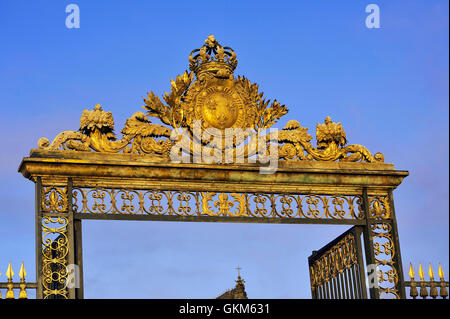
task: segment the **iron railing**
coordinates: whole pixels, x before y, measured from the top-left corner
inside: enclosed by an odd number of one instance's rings
[[[361,244],[361,227],[355,226],[345,232],[318,251],[313,251],[312,255],[308,258],[310,272],[312,299],[367,299],[367,294]]]
[[[419,296],[424,299],[428,297],[435,299],[439,297],[444,299],[448,297],[448,292],[449,282],[444,280],[444,273],[440,264],[439,265],[438,275],[440,279],[439,281],[434,281],[434,273],[430,263],[428,273],[430,279],[426,281],[424,277],[424,272],[421,264],[419,264],[419,268],[418,272],[420,279],[419,281],[414,280],[415,274],[411,263],[410,265],[409,273],[410,277],[410,281],[405,281],[405,286],[409,288],[409,294],[414,300]]]
[[[7,278],[7,282],[0,282],[0,289],[7,289],[6,290],[5,299],[15,299],[16,295],[14,290],[18,290],[18,299],[28,299],[27,289],[36,289],[37,287],[36,282],[26,282],[25,278],[26,274],[25,267],[22,261],[21,267],[19,273],[20,282],[13,282],[14,273],[10,262],[9,264],[6,273]],[[0,290],[0,299],[3,299],[2,294]]]

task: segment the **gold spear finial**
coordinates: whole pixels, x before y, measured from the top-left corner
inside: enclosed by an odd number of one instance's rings
[[[28,298],[26,290],[26,286],[25,279],[26,275],[27,275],[24,267],[24,263],[22,261],[21,267],[19,272],[19,276],[21,279],[20,286],[19,299],[26,299]]]
[[[6,297],[6,299],[13,299],[15,298],[13,288],[12,278],[14,274],[14,273],[11,266],[11,262],[10,261],[7,270],[6,275],[8,279]]]
[[[439,267],[438,274],[440,278],[441,283],[440,284],[440,296],[445,299],[446,298],[448,297],[448,292],[444,279],[444,272],[443,272],[441,264],[439,264]]]
[[[429,275],[431,284],[430,285],[430,295],[434,300],[438,296],[438,292],[437,290],[436,283],[434,283],[434,273],[431,266],[431,262],[429,265],[429,269],[428,274]]]
[[[14,273],[11,266],[11,262],[10,261],[7,269],[6,275],[8,279],[8,281],[12,281],[12,277],[14,276]]]
[[[412,263],[410,263],[409,276],[410,274],[411,280],[410,295],[414,300],[418,296],[418,292],[416,287],[416,283],[414,279],[415,273],[412,266]]]
[[[25,281],[25,277],[27,274],[24,267],[24,263],[22,261],[21,267],[19,272],[19,276],[21,279],[21,281]]]
[[[439,266],[438,275],[441,281],[445,280],[444,279],[444,274],[441,264],[439,264]]]
[[[411,280],[413,280],[415,275],[415,273],[412,266],[412,263],[410,263],[409,273]]]
[[[421,280],[422,281],[424,281],[424,271],[423,271],[421,263],[419,263],[419,269],[418,273]]]
[[[434,279],[434,273],[432,269],[431,262],[429,265],[429,269],[428,274],[430,278],[431,281],[435,280]]]

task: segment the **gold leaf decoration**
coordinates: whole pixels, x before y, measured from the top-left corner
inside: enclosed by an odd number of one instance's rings
[[[162,125],[152,124],[150,120],[146,117],[144,113],[140,112],[136,112],[132,117],[126,120],[124,129],[121,132],[122,134],[135,136],[137,135],[158,137],[163,136],[170,137],[171,131],[170,129]]]
[[[274,100],[274,101],[269,108],[265,109],[262,115],[263,120],[262,123],[262,128],[268,128],[272,126],[276,121],[284,115],[288,113],[288,109],[285,105],[281,105],[277,100]]]
[[[213,141],[213,137],[224,136],[226,129],[241,129],[236,137],[226,138],[220,147],[218,141],[213,144],[223,149],[233,147],[247,158],[255,155],[260,159],[265,156],[250,148],[257,144],[254,135],[268,145],[278,147],[278,160],[288,160],[347,161],[384,162],[384,155],[380,153],[373,155],[364,146],[355,144],[347,145],[347,137],[341,123],[334,123],[328,116],[323,123],[316,126],[317,148],[311,144],[312,137],[308,133],[306,128],[301,127],[299,121],[291,120],[280,132],[264,134],[263,130],[271,127],[283,116],[288,113],[288,108],[276,100],[272,101],[263,97],[263,92],[259,92],[259,85],[251,82],[244,76],[234,77],[233,72],[237,65],[236,53],[231,48],[220,45],[213,35],[209,35],[201,49],[194,49],[189,56],[189,69],[171,81],[171,91],[163,95],[163,101],[151,90],[143,100],[146,113],[136,112],[125,123],[122,139],[118,140],[114,133],[114,122],[111,112],[105,112],[98,103],[92,111],[84,110],[80,120],[80,132],[70,131],[61,132],[50,144],[49,139],[41,138],[38,143],[40,149],[54,150],[91,151],[114,153],[123,152],[157,155],[169,159],[170,149],[174,144],[170,138],[172,132],[178,133],[186,128],[186,153],[192,154],[196,144],[203,148]],[[155,117],[168,127],[150,122],[149,117]],[[195,132],[194,126],[200,121],[200,132]],[[206,138],[203,132],[209,130]]]
[[[144,98],[144,103],[146,104],[142,107],[147,110],[147,115],[150,116],[158,117],[163,123],[171,125],[170,110],[170,108],[164,105],[160,100],[158,96],[153,93],[153,91],[149,92],[151,93],[147,93],[147,99]]]
[[[114,128],[114,124],[113,117],[111,112],[104,112],[102,109],[100,104],[96,104],[93,111],[84,110],[81,117],[80,122],[80,131],[86,134],[96,128],[102,130],[106,129],[106,131],[111,132]]]
[[[341,123],[333,123],[329,116],[327,116],[323,124],[317,124],[316,131],[317,144],[319,149],[326,148],[331,142],[335,142],[338,146],[344,146],[346,143],[346,135],[342,127]]]

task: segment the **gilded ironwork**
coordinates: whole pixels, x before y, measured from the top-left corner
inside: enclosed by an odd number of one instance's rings
[[[439,281],[434,281],[434,273],[430,263],[428,272],[429,280],[425,280],[424,275],[425,275],[421,264],[419,264],[419,270],[418,272],[420,280],[418,281],[415,280],[415,273],[411,263],[410,265],[409,271],[410,281],[405,281],[405,286],[410,287],[410,295],[414,300],[419,296],[424,299],[428,297],[435,299],[439,297],[446,299],[448,296],[448,292],[449,282],[444,280],[444,273],[441,264],[439,264],[438,277],[439,275]],[[418,286],[420,289],[420,295],[417,288]]]
[[[353,227],[318,251],[313,251],[312,255],[308,258],[309,265],[311,288],[313,299],[343,299],[366,298],[365,285],[362,279],[364,276],[364,267],[362,264],[362,255],[360,239],[361,234],[359,229]]]
[[[391,193],[409,172],[396,170],[393,165],[385,163],[383,153],[372,154],[362,145],[347,145],[347,137],[341,123],[334,123],[329,116],[316,126],[315,143],[311,134],[296,120],[290,120],[280,131],[272,128],[288,111],[287,107],[276,100],[271,101],[264,97],[257,84],[244,77],[233,75],[238,61],[233,49],[221,45],[210,35],[202,47],[193,51],[189,57],[189,70],[171,80],[171,90],[160,99],[152,90],[144,99],[143,111],[136,112],[126,120],[120,137],[116,135],[112,112],[105,112],[98,103],[92,110],[83,110],[78,131],[65,131],[56,136],[52,142],[45,138],[38,140],[39,149],[31,151],[29,157],[23,159],[18,171],[36,183],[36,244],[38,279],[36,285],[38,298],[78,298],[83,296],[83,288],[68,288],[68,264],[78,264],[82,275],[81,220],[87,219],[150,220],[325,224],[354,225],[359,235],[338,237],[337,245],[311,266],[312,285],[320,298],[366,297],[360,238],[363,232],[367,261],[378,266],[379,288],[370,288],[371,297],[404,297],[404,291],[397,229]],[[267,156],[279,166],[267,175],[259,168]],[[215,155],[215,150],[224,151],[213,163],[202,155]],[[185,155],[187,162],[173,160],[173,155]]]
[[[48,186],[50,187],[44,187],[43,189],[41,202],[42,204],[42,212],[67,212],[67,189],[63,187],[62,188],[58,187],[54,187]]]
[[[307,129],[302,127],[297,121],[293,120],[289,121],[286,126],[282,130],[278,132],[278,142],[283,144],[279,149],[279,159],[287,159],[329,161],[336,161],[334,160],[353,162],[361,161],[370,162],[384,162],[384,156],[381,152],[373,155],[364,147],[356,144],[344,146],[347,141],[346,136],[341,124],[332,122],[331,118],[327,117],[323,124],[317,124],[316,132],[317,148],[313,147],[310,142],[312,138],[307,132]]]
[[[5,299],[14,299],[16,296],[14,292],[14,288],[19,290],[18,299],[28,299],[27,289],[36,289],[37,286],[35,282],[33,283],[27,282],[26,279],[27,274],[23,263],[22,261],[19,273],[20,282],[14,282],[13,280],[14,272],[10,262],[8,266],[7,270],[5,274],[7,277],[7,282],[0,282],[0,289],[7,288]],[[0,299],[2,299],[2,295],[0,291]]]
[[[393,298],[400,298],[399,289],[400,280],[398,272],[398,266],[396,263],[397,251],[394,243],[391,210],[388,196],[369,196],[369,219],[371,220],[370,231],[373,242],[373,248],[378,271],[378,289],[380,297]]]
[[[42,291],[44,299],[51,298],[69,298],[69,293],[66,284],[68,276],[69,253],[70,249],[68,233],[69,224],[70,224],[68,212],[69,199],[68,187],[43,186],[41,192],[41,201],[40,201],[42,216],[40,224],[41,233],[42,277]],[[102,123],[98,123],[98,127],[101,127]]]
[[[288,194],[229,193],[165,190],[160,191],[152,190],[108,189],[93,188],[89,189],[74,187],[73,192],[73,209],[74,213],[95,214],[163,215],[194,216],[215,216],[269,218],[336,219],[345,219],[364,220],[364,213],[361,205],[362,201],[361,196],[344,195]]]
[[[59,297],[68,298],[68,291],[66,286],[68,274],[67,270],[69,249],[69,242],[67,234],[68,221],[68,217],[56,217],[44,216],[42,220],[42,255],[43,259],[42,264],[42,274],[43,296],[44,299],[55,297]]]
[[[201,48],[193,51],[189,57],[190,72],[186,71],[171,81],[171,92],[163,95],[164,104],[152,90],[144,100],[146,114],[138,111],[125,121],[125,126],[122,130],[123,137],[119,141],[114,133],[114,122],[111,112],[105,112],[98,103],[92,111],[84,110],[81,118],[79,131],[63,131],[52,142],[42,137],[38,142],[39,149],[58,150],[91,151],[113,153],[117,152],[155,155],[167,160],[176,145],[182,147],[184,152],[193,155],[200,149],[207,153],[211,149],[231,150],[234,157],[241,156],[247,159],[255,155],[260,159],[268,155],[261,152],[261,143],[271,153],[269,145],[277,143],[278,160],[295,160],[384,162],[384,155],[380,153],[373,155],[363,146],[354,144],[346,146],[347,139],[341,123],[334,123],[328,116],[323,124],[317,124],[316,130],[317,148],[311,144],[312,138],[298,121],[292,120],[280,131],[265,133],[275,123],[288,112],[287,107],[276,100],[272,102],[264,97],[257,84],[251,82],[246,78],[232,75],[237,64],[236,54],[231,48],[221,46],[211,34]],[[167,126],[152,123],[149,117],[155,117]],[[236,129],[231,135],[229,129]],[[186,140],[182,138],[183,134],[187,136]]]
[[[19,271],[20,282],[20,286],[19,299],[27,299],[28,297],[26,289],[26,285],[25,278],[27,274],[24,266],[24,264],[22,261],[21,267]]]
[[[357,265],[357,255],[354,234],[349,234],[336,244],[336,245],[326,252],[318,259],[315,262],[310,268],[311,276],[312,279],[311,284],[313,289],[320,286],[334,278],[340,273],[343,273],[345,269],[350,269],[353,265]]]
[[[395,298],[400,298],[397,287],[399,283],[399,279],[397,269],[394,258],[396,253],[392,236],[392,225],[389,223],[371,224],[371,229],[374,242],[374,250],[375,258],[378,268],[378,280],[380,297],[383,297],[383,294],[389,295]]]
[[[12,271],[11,263],[9,263],[6,273],[6,275],[8,279],[7,290],[5,299],[13,299],[15,298],[13,289],[13,285],[12,278],[14,274],[13,269]]]

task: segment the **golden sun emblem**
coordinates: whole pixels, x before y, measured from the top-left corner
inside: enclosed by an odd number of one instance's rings
[[[218,86],[216,87],[211,87],[202,92],[197,102],[197,109],[202,120],[202,126],[205,128],[216,128],[221,130],[233,127],[239,127],[243,119],[242,104],[242,100],[232,89],[225,87]]]
[[[223,129],[231,127],[235,123],[238,116],[238,111],[236,107],[232,98],[227,95],[223,93],[216,92],[206,99],[204,104],[202,108],[202,113],[203,117],[211,126],[219,129]]]

